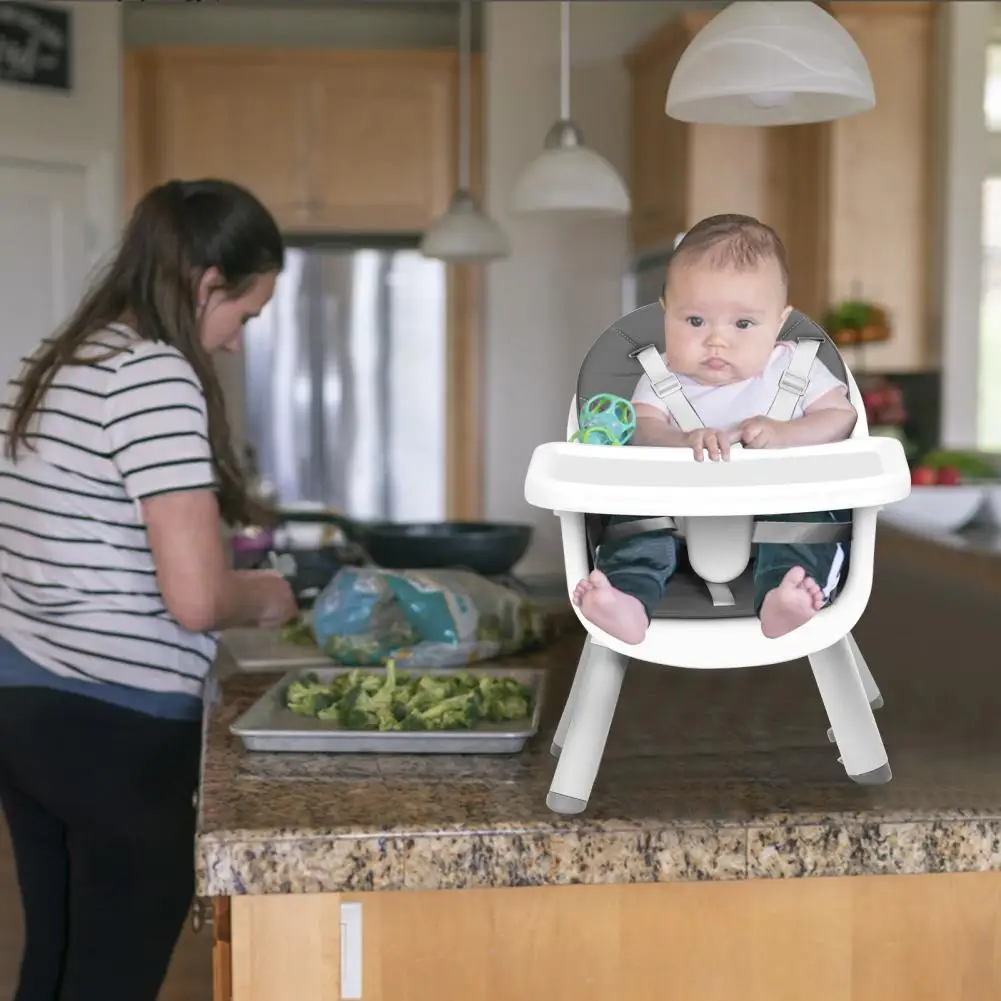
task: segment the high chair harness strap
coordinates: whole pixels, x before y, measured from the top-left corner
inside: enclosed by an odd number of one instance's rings
[[[653,391],[682,432],[690,432],[705,426],[685,396],[677,376],[668,369],[660,352],[654,345],[647,345],[632,354],[643,368],[650,381]]]
[[[778,391],[765,416],[778,421],[788,421],[793,419],[796,407],[807,391],[809,384],[809,375],[821,345],[821,341],[813,338],[802,338],[795,343],[792,359],[780,378]]]
[[[679,378],[668,369],[659,350],[653,345],[647,345],[634,353],[650,381],[653,391],[682,432],[692,431],[705,426],[684,393]],[[795,343],[792,359],[780,378],[779,387],[766,415],[775,420],[787,421],[792,419],[797,406],[809,387],[809,375],[821,345],[818,339],[802,338]]]
[[[633,352],[650,380],[653,390],[681,430],[689,431],[705,426],[684,394],[679,380],[667,367],[659,350],[652,344]],[[805,336],[796,342],[790,363],[780,379],[778,391],[766,415],[777,420],[792,420],[797,405],[808,389],[810,372],[821,345],[821,340]],[[850,541],[851,524],[795,523],[758,519],[752,538],[753,543],[779,543],[818,544]],[[623,541],[627,538],[653,531],[668,531],[684,537],[684,524],[669,517],[646,517],[607,526],[602,534],[602,542]]]

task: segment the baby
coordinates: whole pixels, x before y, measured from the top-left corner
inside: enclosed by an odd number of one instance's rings
[[[844,440],[852,433],[857,417],[844,385],[818,359],[813,362],[807,392],[798,402],[791,421],[778,421],[764,415],[777,395],[780,378],[792,359],[793,345],[776,340],[792,309],[787,303],[788,271],[784,247],[773,229],[748,216],[724,215],[707,218],[689,230],[670,260],[661,301],[665,318],[665,364],[679,379],[684,394],[705,426],[686,433],[678,428],[644,375],[633,394],[637,425],[632,445],[692,448],[696,460],[728,460],[732,444],[755,449],[813,445]],[[641,643],[648,628],[652,609],[658,604],[676,567],[676,539],[666,531],[650,531],[600,545],[595,570],[575,587],[574,601],[588,620],[625,643]],[[848,553],[842,544],[787,545],[774,543],[758,545],[754,565],[755,607],[764,635],[775,639],[809,621],[834,594]],[[826,512],[783,516],[792,521],[842,521],[848,513]]]

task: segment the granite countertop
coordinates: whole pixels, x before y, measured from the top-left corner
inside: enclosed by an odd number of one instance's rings
[[[826,716],[806,662],[729,672],[682,671],[635,664],[629,669],[588,812],[577,817],[559,817],[546,809],[545,796],[554,770],[550,741],[579,651],[582,633],[569,634],[530,661],[552,670],[543,730],[521,755],[507,758],[274,755],[246,753],[227,728],[275,679],[264,675],[230,676],[209,713],[197,848],[198,894],[324,892],[966,871],[1001,868],[1001,673],[997,668],[998,633],[994,625],[1001,589],[951,576],[901,533],[881,534],[873,599],[855,634],[887,701],[878,717],[895,775],[890,785],[866,788],[848,781],[826,737]]]

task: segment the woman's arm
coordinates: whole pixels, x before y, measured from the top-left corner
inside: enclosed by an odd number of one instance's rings
[[[297,609],[289,584],[271,571],[233,571],[228,567],[224,552],[204,394],[192,367],[175,349],[152,342],[141,342],[120,360],[107,396],[105,424],[109,448],[128,496],[141,508],[163,602],[181,626],[196,633],[246,625],[278,626],[292,617]]]
[[[193,632],[203,632],[250,625],[281,625],[295,610],[290,589],[282,578],[268,571],[233,571],[227,564],[223,547],[220,516],[214,492],[202,489],[171,492],[149,497],[141,502],[161,593],[166,607],[181,626]]]

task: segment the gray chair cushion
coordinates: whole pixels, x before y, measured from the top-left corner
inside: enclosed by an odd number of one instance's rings
[[[672,578],[663,599],[652,611],[652,618],[717,619],[750,617],[754,615],[753,599],[754,595],[753,573],[750,565],[739,578],[727,583],[735,602],[732,606],[714,606],[705,583],[688,566],[681,566]]]
[[[653,343],[662,353],[664,349],[663,310],[658,302],[635,310],[612,324],[591,347],[580,368],[577,384],[578,407],[598,393],[610,393],[630,400],[638,381],[644,374],[642,367],[632,354],[643,347]],[[836,347],[821,327],[802,313],[794,310],[781,331],[779,340],[797,340],[805,336],[823,341],[817,356],[838,379],[845,380],[846,372],[844,363]]]

